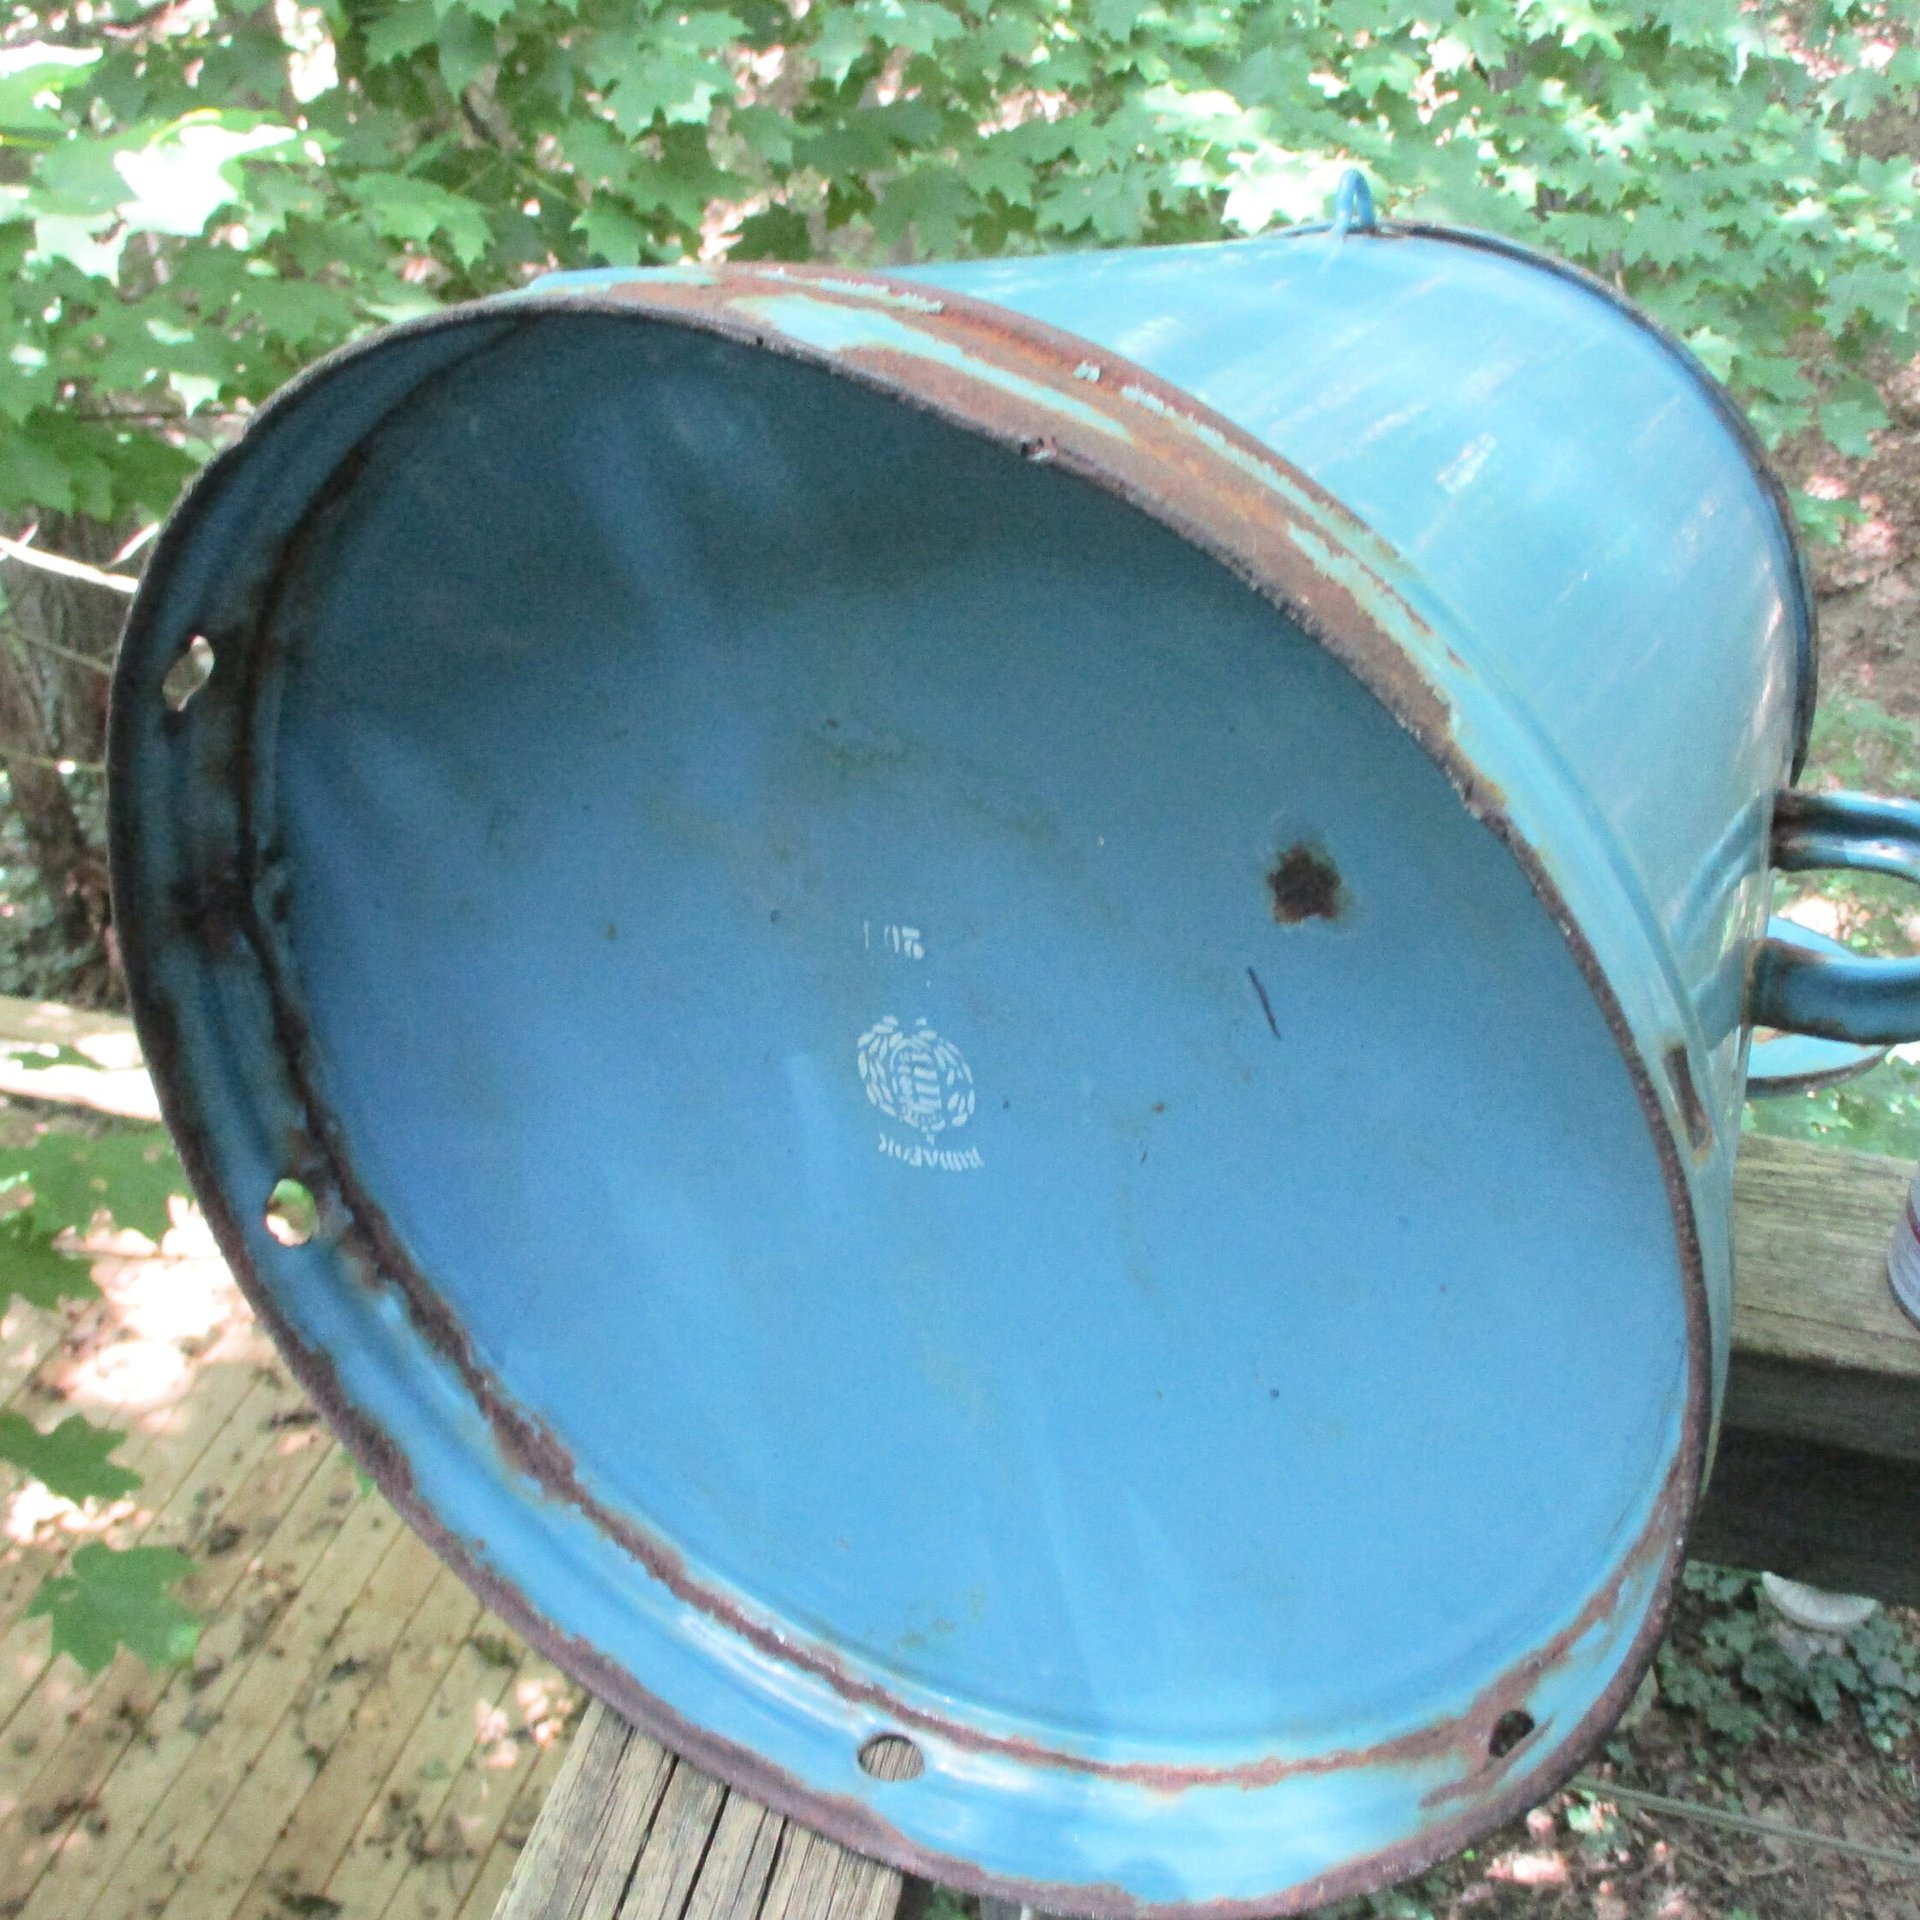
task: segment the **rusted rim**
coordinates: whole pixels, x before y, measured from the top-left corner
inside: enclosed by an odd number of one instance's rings
[[[1690,1368],[1681,1444],[1642,1536],[1566,1635],[1609,1617],[1631,1576],[1657,1557],[1659,1570],[1641,1629],[1609,1684],[1565,1740],[1473,1805],[1398,1844],[1261,1899],[1154,1903],[1110,1887],[1007,1881],[921,1847],[861,1800],[821,1794],[757,1755],[695,1727],[600,1654],[547,1619],[428,1511],[394,1442],[348,1400],[327,1357],[303,1342],[276,1305],[220,1184],[215,1153],[134,904],[139,846],[129,807],[115,807],[109,842],[135,1016],[181,1153],[235,1274],[307,1389],[389,1499],[482,1596],[557,1664],[667,1744],[766,1802],[852,1847],[954,1886],[1090,1915],[1252,1915],[1300,1911],[1414,1874],[1541,1799],[1574,1772],[1628,1704],[1665,1630],[1698,1491],[1709,1423],[1711,1346],[1705,1280],[1684,1154],[1604,968],[1544,864],[1512,822],[1499,789],[1453,739],[1448,701],[1412,649],[1447,650],[1395,587],[1397,557],[1327,494],[1193,398],[1117,356],[988,304],[873,275],[766,267],[638,281],[600,291],[524,295],[430,317],[322,361],[262,411],[262,426],[313,392],[339,368],[402,337],[559,311],[614,314],[698,328],[816,365],[1097,485],[1182,535],[1283,611],[1352,672],[1439,765],[1470,813],[1503,842],[1564,937],[1612,1032],[1653,1135],[1669,1196],[1685,1292]],[[403,1297],[415,1330],[455,1364],[509,1460],[608,1534],[666,1584],[701,1604],[671,1548],[597,1507],[553,1437],[511,1403],[480,1367],[455,1320],[360,1186],[313,1084],[303,1021],[259,900],[251,721],[266,649],[248,649],[237,883],[223,905],[267,981],[282,1065],[306,1113],[303,1162],[287,1169],[321,1193],[339,1255]],[[1488,1688],[1467,1713],[1371,1752],[1255,1769],[1147,1769],[996,1741],[864,1687],[851,1691],[789,1640],[775,1639],[779,1654],[902,1725],[1020,1760],[1160,1787],[1267,1784],[1290,1773],[1406,1758],[1472,1740],[1484,1756],[1491,1727],[1554,1658],[1545,1648]],[[132,611],[115,690],[110,777],[127,792],[146,716],[132,695],[177,555],[247,450],[245,440],[214,462],[178,508]],[[782,331],[772,309],[800,295],[812,311],[847,315],[854,344],[823,345]],[[917,359],[905,349],[917,328],[960,355]],[[1339,552],[1352,587],[1315,568],[1314,550]],[[754,1621],[709,1605],[734,1631],[765,1639]]]

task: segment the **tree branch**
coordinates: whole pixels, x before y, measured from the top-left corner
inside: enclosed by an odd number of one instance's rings
[[[132,595],[140,582],[132,576],[113,573],[55,554],[45,553],[0,534],[0,555],[36,569],[98,586],[121,594]]]

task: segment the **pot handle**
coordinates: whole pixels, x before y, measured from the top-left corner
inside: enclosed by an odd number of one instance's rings
[[[1920,959],[1887,959],[1822,953],[1769,937],[1757,943],[1749,975],[1747,1023],[1862,1044],[1887,1045],[1920,1040]],[[1881,872],[1920,884],[1920,803],[1859,794],[1785,791],[1776,798],[1770,858],[1774,867],[1789,872],[1829,869]]]

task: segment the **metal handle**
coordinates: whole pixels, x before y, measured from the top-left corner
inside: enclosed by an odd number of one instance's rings
[[[1369,233],[1375,230],[1377,218],[1369,184],[1364,174],[1357,169],[1348,169],[1338,181],[1330,225],[1334,237],[1342,238],[1350,231]]]
[[[1758,943],[1749,979],[1748,1023],[1874,1046],[1920,1040],[1920,959],[1878,959],[1818,953],[1770,937]],[[1886,873],[1920,885],[1920,803],[1849,793],[1787,792],[1777,797],[1771,853],[1773,866],[1785,871],[1837,869]]]

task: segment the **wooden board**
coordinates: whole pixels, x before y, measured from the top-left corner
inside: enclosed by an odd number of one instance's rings
[[[157,1096],[143,1065],[139,1045],[130,1022],[124,1018],[0,994],[0,1094],[83,1107],[128,1118],[155,1121],[161,1118]],[[68,1049],[92,1063],[89,1067],[73,1063],[39,1067],[28,1064],[47,1044]]]
[[[888,1920],[900,1904],[904,1879],[897,1871],[853,1855],[726,1789],[639,1734],[601,1703],[593,1703],[575,1736],[572,1750],[496,1911],[496,1920]]]
[[[94,1235],[100,1299],[51,1311],[17,1301],[0,1320],[0,1399],[44,1428],[71,1411],[127,1432],[116,1459],[144,1476],[135,1495],[79,1509],[0,1474],[8,1524],[0,1555],[0,1915],[103,1920],[283,1920],[295,1913],[369,1920],[486,1920],[564,1754],[579,1691],[514,1637],[404,1527],[342,1455],[246,1308],[197,1217],[186,1218],[157,1252],[138,1236]],[[47,1622],[23,1617],[36,1590],[79,1541],[100,1535],[117,1545],[163,1542],[186,1550],[195,1565],[180,1594],[205,1625],[191,1668],[150,1672],[124,1653],[95,1678],[50,1652]],[[45,1037],[88,1043],[88,1031],[42,1028]],[[0,1128],[38,1124],[0,1106]]]
[[[1784,1435],[1920,1463],[1920,1330],[1895,1301],[1886,1274],[1887,1247],[1915,1169],[1905,1162],[1749,1135],[1743,1143],[1735,1178],[1736,1285],[1732,1367],[1722,1420],[1730,1428]]]

